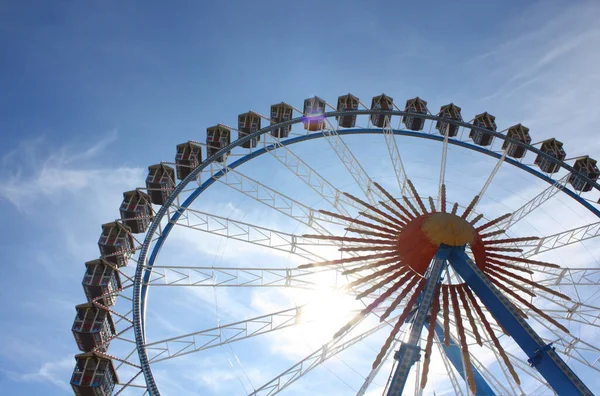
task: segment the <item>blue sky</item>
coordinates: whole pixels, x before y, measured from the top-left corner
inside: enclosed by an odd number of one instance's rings
[[[5,225],[0,231],[2,319],[0,363],[0,386],[4,394],[69,394],[67,385],[76,349],[70,330],[76,305],[85,299],[80,285],[84,262],[96,257],[100,224],[117,217],[122,192],[143,184],[147,165],[173,159],[176,144],[192,139],[204,141],[206,128],[220,122],[234,124],[236,115],[251,109],[267,114],[270,105],[283,100],[301,107],[303,99],[317,94],[333,103],[339,95],[351,92],[366,102],[384,91],[399,103],[418,95],[430,102],[432,111],[451,101],[462,107],[465,120],[484,110],[494,114],[501,129],[520,122],[531,128],[534,142],[553,136],[563,140],[569,157],[600,152],[597,128],[600,121],[600,50],[600,6],[594,1],[403,2],[374,5],[366,1],[336,2],[221,2],[217,4],[181,0],[166,6],[161,2],[64,1],[5,1],[0,3],[0,136],[0,213]],[[419,143],[406,149],[407,165],[421,180],[423,190],[437,171],[425,166],[434,146]],[[257,218],[261,214],[237,196],[221,202],[218,188],[202,204],[229,215],[235,207],[242,215]],[[524,200],[535,193],[527,190],[529,178],[511,186],[511,169],[506,169],[498,189]],[[454,179],[469,197],[479,189],[460,179],[470,169],[463,163]],[[322,146],[306,146],[305,155],[317,164]],[[183,235],[174,241],[172,255],[191,244]],[[207,385],[199,389],[209,394],[225,394],[229,389]],[[363,153],[366,162],[378,160],[374,145]],[[271,164],[265,161],[247,169],[257,175]],[[334,382],[331,393],[347,394],[348,389]],[[563,215],[559,222],[567,229],[573,216]],[[235,352],[250,358],[254,349],[249,347]],[[598,244],[582,261],[597,257]],[[361,141],[349,139],[351,147],[361,150]],[[157,302],[156,313],[170,306]],[[477,164],[478,156],[464,157]],[[224,376],[226,382],[235,382],[237,378]]]

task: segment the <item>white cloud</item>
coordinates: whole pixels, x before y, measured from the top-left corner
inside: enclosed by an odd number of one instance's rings
[[[143,182],[143,172],[142,168],[118,167],[113,168],[95,160],[108,146],[116,140],[118,135],[116,131],[110,131],[102,135],[102,138],[86,148],[70,146],[52,147],[52,143],[43,138],[23,142],[14,150],[4,155],[0,161],[2,165],[0,172],[4,181],[0,187],[0,200],[4,200],[14,205],[21,212],[30,213],[34,211],[34,206],[46,201],[56,204],[60,203],[61,199],[72,198],[79,194],[88,193],[88,203],[95,201],[102,202],[105,189],[111,192],[113,187],[127,185],[132,189]]]
[[[13,380],[19,382],[38,382],[50,384],[65,391],[70,392],[69,380],[71,372],[76,364],[72,355],[58,360],[48,361],[42,364],[36,372],[20,373],[5,370],[6,375]]]

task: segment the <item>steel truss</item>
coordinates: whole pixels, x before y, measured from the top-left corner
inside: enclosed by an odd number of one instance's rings
[[[529,257],[565,246],[577,243],[600,236],[600,222],[594,222],[580,227],[543,237],[536,241],[519,242],[515,243],[515,246],[524,249],[523,254],[524,257]]]
[[[373,182],[362,166],[351,151],[339,134],[336,128],[327,121],[326,127],[323,132],[323,136],[327,141],[338,157],[367,198],[370,204],[376,206],[379,201],[386,201],[387,199],[381,194],[377,188],[373,188]]]
[[[398,149],[396,138],[391,127],[390,126],[391,118],[385,120],[385,124],[383,130],[382,130],[388,150],[390,158],[396,177],[401,195],[412,197],[412,192],[407,187],[407,182],[408,178],[404,168],[400,153]]]
[[[316,245],[323,246],[334,246],[336,245],[316,239],[306,239],[301,236],[286,233],[265,227],[258,226],[247,222],[243,222],[220,216],[214,215],[191,208],[187,208],[175,224],[191,229],[206,232],[214,235],[221,236],[288,253],[293,253],[303,258],[313,261],[324,260],[324,258],[310,251],[307,247]],[[183,210],[180,206],[174,204],[173,209],[175,211]]]
[[[246,320],[228,324],[222,325],[212,328],[167,339],[146,344],[147,349],[155,353],[149,360],[153,363],[224,345],[234,342],[268,333],[288,327],[296,325],[300,319],[302,314],[302,307],[298,307],[256,317]]]
[[[328,181],[298,156],[291,151],[288,147],[270,135],[267,135],[270,145],[266,145],[267,139],[265,139],[265,150],[268,152],[302,181],[336,209],[344,216],[352,216],[348,210],[351,206],[355,210],[363,210],[364,208],[357,204],[354,200],[350,199]]]
[[[314,289],[321,287],[325,287],[329,285],[323,283],[323,279],[313,279],[319,275],[335,268],[327,268],[319,272],[307,269],[287,268],[279,268],[275,267],[267,268],[210,267],[188,266],[163,266],[155,265],[148,284],[154,286],[184,286],[207,287],[288,287]],[[332,283],[329,287],[333,288],[337,287],[337,277],[327,277],[332,278]]]
[[[238,171],[224,166],[224,176],[219,178],[218,181],[263,204],[312,228],[316,231],[320,233],[328,234],[329,232],[323,223],[330,223],[349,226],[347,222],[325,215],[302,203],[245,175]]]
[[[309,372],[330,358],[338,354],[375,333],[379,330],[390,325],[384,322],[343,342],[341,341],[354,329],[363,321],[362,320],[353,325],[351,329],[344,335],[330,341],[301,360],[251,393],[252,396],[257,395],[273,395],[278,393]]]
[[[497,224],[497,227],[503,229],[507,230],[518,222],[524,218],[565,188],[570,175],[565,175],[560,179],[519,208],[512,213],[512,215],[505,220]]]

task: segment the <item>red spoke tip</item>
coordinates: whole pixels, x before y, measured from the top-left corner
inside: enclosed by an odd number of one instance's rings
[[[379,201],[379,205],[380,203],[385,209],[389,211],[395,216],[398,218],[398,222],[404,226],[408,224],[410,220],[406,217],[397,211],[389,205],[383,201]]]
[[[461,347],[461,351],[467,376],[467,381],[473,394],[476,394],[476,388],[471,365],[470,358],[468,351],[468,347],[459,304],[455,285],[449,288],[456,328],[459,338],[459,342]]]
[[[410,189],[415,199],[423,214],[429,213],[428,212],[418,193],[411,180],[407,178],[407,182]]]
[[[483,214],[480,214],[478,215],[469,222],[471,225],[475,225],[477,222],[483,218]]]
[[[573,300],[570,297],[553,289],[543,285],[539,283],[523,277],[495,266],[492,266],[496,272],[498,272],[530,285],[535,288],[545,291],[556,296],[564,299],[569,301]]]
[[[560,266],[555,264],[527,259],[519,257],[503,255],[504,254],[491,253],[487,253],[487,256],[499,259],[503,259],[513,261],[525,263],[535,265],[543,266],[553,268],[561,268]]]
[[[347,331],[363,317],[370,313],[391,295],[401,286],[397,283],[387,290],[359,313],[336,333],[333,338],[339,337]]]
[[[403,290],[395,299],[386,310],[380,317],[380,322],[383,322],[397,307],[408,294],[408,293],[414,289],[414,294],[420,294],[422,290],[425,286],[425,279],[417,277],[413,277],[411,282],[406,285]],[[418,285],[415,290],[414,286],[418,283]]]
[[[388,246],[369,245],[371,246],[360,246],[342,247],[338,249],[341,252],[348,252],[369,251],[385,251],[394,250],[398,249],[394,246],[386,245]]]
[[[429,195],[428,199],[430,207],[430,210],[432,213],[436,213],[437,212],[433,198],[430,196]]]
[[[370,205],[364,201],[349,193],[345,192],[343,192],[343,195],[353,200],[366,207],[369,207]]]
[[[372,205],[359,199],[348,193],[344,193],[346,196],[354,200],[365,207],[372,211],[397,224],[398,225],[394,225],[394,227],[400,226],[400,227],[404,226],[404,223],[384,212]],[[379,221],[380,219],[375,218],[374,221]],[[360,212],[360,213],[364,215],[364,212]]]
[[[403,268],[380,281],[376,284],[363,291],[356,296],[357,300],[366,296],[370,294],[397,278],[404,273],[407,272],[394,286],[399,283],[399,287],[406,282],[406,280],[410,279],[415,276],[413,272],[408,272],[408,268]]]
[[[366,230],[358,228],[348,227],[343,229],[346,230],[346,231],[359,234],[372,236],[387,239],[396,239],[397,237],[396,235],[385,233],[380,233]]]
[[[520,385],[520,380],[514,368],[505,351],[499,341],[486,317],[474,296],[468,287],[463,285],[463,288],[466,294],[478,315],[480,321],[483,325],[494,345],[498,351],[504,363],[508,369],[516,383]],[[507,334],[504,328],[503,331]]]
[[[523,252],[523,249],[519,248],[499,247],[495,247],[491,246],[490,247],[486,247],[485,250],[486,252],[491,251],[510,252],[520,253]]]
[[[503,261],[495,260],[491,258],[487,258],[487,262],[486,264],[490,265],[494,265],[495,264],[502,267],[505,267],[530,274],[533,274],[534,272],[526,268],[511,264],[507,263]]]
[[[477,232],[479,232],[496,224],[508,218],[513,215],[510,213],[508,213],[495,219],[490,221],[490,222],[484,224],[476,229]]]
[[[385,268],[363,277],[353,281],[346,285],[346,288],[350,288],[355,287],[364,283],[380,277],[389,273],[394,272],[394,276],[397,276],[404,272],[405,272],[409,269],[402,264],[396,264]]]
[[[496,244],[513,243],[517,242],[536,241],[540,239],[540,238],[535,236],[531,236],[529,237],[510,238],[504,239],[500,239],[488,241],[483,241],[484,245],[492,245]]]
[[[472,200],[461,216],[461,218],[466,219],[473,209],[478,201],[479,201],[479,195],[476,195]]]
[[[378,366],[381,362],[385,354],[391,345],[392,342],[409,315],[420,294],[415,292],[407,303],[396,324],[386,340],[374,362],[372,367],[374,368]]]
[[[482,234],[479,236],[483,239],[489,238],[494,236],[503,234],[507,231],[505,230],[496,230],[498,231],[489,232],[491,233]],[[472,223],[473,225],[473,222]]]
[[[402,212],[406,214],[406,215],[409,219],[413,219],[415,218],[413,214],[404,207],[403,205],[377,183],[375,181],[373,184],[385,195],[388,200],[394,203]]]
[[[309,239],[331,240],[338,241],[346,242],[369,243],[395,245],[397,241],[384,240],[378,239],[364,238],[346,237],[340,236],[318,235],[314,235],[306,234],[301,236],[304,238]]]
[[[476,323],[474,318],[473,313],[470,308],[465,293],[464,289],[461,287],[455,287],[456,292],[457,292],[464,310],[477,343],[481,346],[482,344],[482,340]]]
[[[441,186],[441,212],[446,212],[446,207],[447,203],[446,198],[446,186],[447,185],[443,184]]]
[[[338,215],[328,211],[320,210],[321,213],[342,219],[349,222],[351,224],[363,225],[363,226],[378,230],[387,233],[392,234],[396,234],[399,230],[392,228],[388,228],[384,227],[358,219],[354,219],[346,216]],[[364,216],[367,217],[369,216]]]
[[[491,281],[494,277],[494,279],[503,281],[505,283],[510,285],[524,293],[529,294],[532,298],[538,296],[532,291],[528,289],[497,272],[496,272],[495,268],[487,267],[485,273]]]
[[[498,282],[497,286],[505,292],[513,297],[523,305],[535,312],[542,317],[550,322],[563,331],[568,334],[570,333],[568,329],[560,323],[548,315],[542,310],[541,310],[519,295],[505,286]],[[522,311],[514,305],[518,311]]]
[[[453,208],[452,206],[451,214],[456,215],[458,208],[458,203],[454,203]]]
[[[398,224],[387,221],[372,215],[366,212],[359,212],[359,214],[374,221],[386,226],[392,229],[396,230],[396,233],[402,230],[403,226],[398,225]]]
[[[418,210],[410,201],[407,196],[404,196],[402,197],[404,202],[411,210],[414,214],[417,217],[421,215],[422,213],[418,211]]]
[[[369,269],[370,269],[384,265],[392,264],[396,263],[400,264],[400,257],[394,257],[387,259],[378,261],[361,266],[350,269],[345,270],[341,273],[344,275],[349,275]]]
[[[298,266],[298,268],[306,268],[322,266],[331,265],[344,264],[359,261],[365,261],[374,259],[378,259],[393,256],[397,256],[397,252],[387,252],[385,253],[381,253],[369,255],[362,256],[358,256],[326,261],[321,262],[317,262],[305,264]]]

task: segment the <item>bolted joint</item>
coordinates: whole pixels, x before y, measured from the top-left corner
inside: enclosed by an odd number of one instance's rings
[[[531,367],[535,367],[539,364],[546,353],[546,352],[550,350],[555,351],[555,347],[552,346],[553,343],[550,343],[534,351],[534,354],[528,359],[528,363],[529,363]]]
[[[399,350],[394,353],[394,359],[402,363],[407,364],[409,368],[416,362],[420,360],[420,354],[421,348],[416,345],[405,343],[401,343]]]

